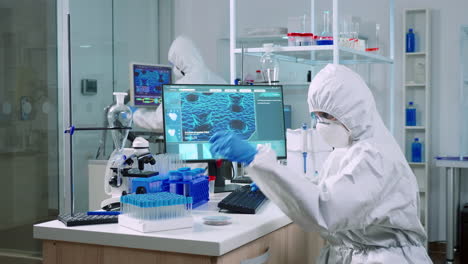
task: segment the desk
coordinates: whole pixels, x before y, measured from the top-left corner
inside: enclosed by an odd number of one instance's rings
[[[230,214],[233,224],[225,226],[210,226],[203,224],[202,217],[209,215],[220,215],[215,209],[217,203],[227,194],[216,194],[209,203],[193,211],[195,225],[191,228],[149,233],[140,233],[115,224],[67,227],[58,221],[52,221],[40,224],[34,226],[34,237],[43,240],[43,248],[44,264],[77,263],[103,263],[120,264],[137,263],[141,264],[172,263],[186,263],[195,264],[202,263],[219,264],[236,263],[262,255],[268,248],[270,253],[270,263],[313,263],[323,245],[323,241],[317,233],[306,233],[296,225],[270,201],[263,205],[256,215]]]
[[[461,170],[463,168],[468,168],[468,161],[452,160],[436,160],[436,167],[445,167],[446,169],[447,186],[446,187],[447,202],[446,229],[447,244],[446,251],[446,262],[452,264],[454,261],[454,246],[456,245],[457,239],[458,214],[460,207],[460,190],[459,190]]]

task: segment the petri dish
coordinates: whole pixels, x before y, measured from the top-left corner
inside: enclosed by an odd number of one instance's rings
[[[209,225],[217,225],[215,226],[227,225],[231,224],[231,217],[225,216],[206,216],[208,217],[203,217],[204,223],[204,224]]]

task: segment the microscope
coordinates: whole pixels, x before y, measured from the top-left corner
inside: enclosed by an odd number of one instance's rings
[[[132,148],[123,148],[119,150],[115,150],[111,155],[106,166],[106,173],[104,179],[104,186],[105,194],[113,196],[101,202],[101,208],[107,211],[120,209],[120,197],[132,193],[132,188],[131,183],[134,178],[149,177],[158,175],[158,172],[154,171],[153,166],[156,162],[152,154],[149,150],[149,145],[148,141],[141,137],[136,137],[132,144]]]

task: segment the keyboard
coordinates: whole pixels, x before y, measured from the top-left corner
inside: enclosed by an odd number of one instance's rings
[[[231,180],[231,183],[239,183],[248,184],[252,183],[252,181],[250,177],[242,176],[238,177],[236,177]]]
[[[251,187],[248,185],[240,188],[234,191],[218,203],[218,207],[223,210],[227,210],[228,211],[237,213],[254,214],[258,211],[259,208],[262,204],[267,199],[263,193],[259,190],[252,192]]]
[[[87,215],[87,213],[86,213],[78,212],[80,213],[76,213],[72,216],[69,214],[63,214],[58,216],[58,219],[68,227],[73,226],[89,225],[102,224],[118,223],[118,215]]]

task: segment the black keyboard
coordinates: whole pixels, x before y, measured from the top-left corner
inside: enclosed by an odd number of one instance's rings
[[[251,187],[248,185],[240,188],[234,191],[226,197],[220,202],[218,204],[219,209],[227,210],[233,212],[251,214],[255,214],[264,201],[267,199],[263,193],[259,190],[252,192]]]
[[[231,180],[231,183],[239,183],[248,184],[252,183],[252,181],[250,177],[242,176],[238,177],[236,177]]]
[[[76,213],[72,216],[69,214],[63,214],[58,216],[58,220],[59,220],[69,227],[71,226],[92,225],[99,224],[103,224],[118,223],[118,215],[87,215],[87,213],[85,213],[79,212],[81,213]]]

